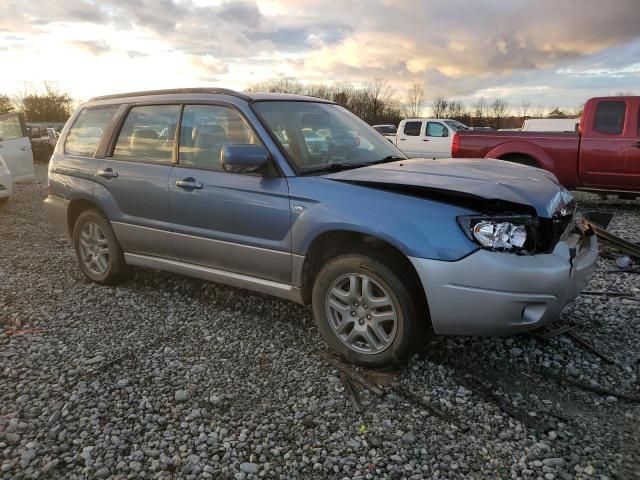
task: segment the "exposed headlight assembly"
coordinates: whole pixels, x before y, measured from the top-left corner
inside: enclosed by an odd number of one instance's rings
[[[473,241],[486,249],[497,251],[506,251],[516,253],[525,253],[533,248],[535,244],[535,220],[529,216],[506,216],[502,217],[492,216],[462,216],[457,218],[459,224],[465,234]]]

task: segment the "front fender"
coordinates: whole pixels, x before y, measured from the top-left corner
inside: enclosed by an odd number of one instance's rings
[[[476,250],[477,246],[466,237],[456,222],[456,216],[477,213],[464,208],[424,198],[317,177],[296,177],[289,179],[292,207],[292,253],[305,256],[312,243],[318,236],[331,231],[344,231],[373,236],[391,244],[407,256],[453,261],[463,257]]]

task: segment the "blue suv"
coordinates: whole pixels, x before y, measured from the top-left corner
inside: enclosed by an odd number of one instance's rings
[[[92,281],[109,286],[125,280],[129,265],[161,269],[267,293],[312,306],[320,332],[330,347],[348,361],[367,366],[381,366],[401,360],[431,331],[440,334],[488,335],[507,334],[533,329],[552,319],[586,287],[597,259],[596,237],[574,226],[575,201],[550,172],[501,161],[481,159],[409,159],[372,128],[339,105],[320,99],[292,95],[236,92],[222,89],[181,89],[101,96],[81,105],[65,127],[49,165],[49,195],[44,204],[51,223],[73,241],[81,271]]]

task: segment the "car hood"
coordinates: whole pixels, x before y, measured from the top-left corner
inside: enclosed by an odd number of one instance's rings
[[[381,188],[389,187],[395,191],[402,191],[404,187],[412,191],[430,192],[454,201],[458,196],[472,206],[474,200],[501,201],[532,207],[538,216],[550,218],[556,213],[573,202],[573,197],[565,188],[560,185],[553,174],[544,170],[499,160],[475,159],[412,159],[358,168],[325,175],[324,178]]]

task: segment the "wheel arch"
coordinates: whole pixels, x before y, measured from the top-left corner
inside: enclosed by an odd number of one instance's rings
[[[96,210],[106,216],[104,210],[95,202],[86,198],[82,197],[71,200],[68,207],[67,212],[67,224],[68,230],[71,237],[73,235],[74,227],[77,220],[80,215],[83,212],[90,209]]]
[[[428,307],[425,293],[418,273],[406,254],[397,246],[386,240],[372,234],[349,230],[329,230],[317,235],[311,242],[305,255],[300,278],[301,283],[300,287],[304,303],[310,303],[315,278],[324,264],[331,259],[347,253],[360,253],[369,255],[383,262],[410,284],[412,297],[416,300],[416,306],[420,312],[425,312],[428,316]]]
[[[543,168],[550,171],[555,171],[554,166],[554,161],[545,150],[538,146],[528,142],[505,142],[491,149],[485,156],[487,158],[493,158],[511,161],[516,157],[523,157],[531,159],[539,168]]]

